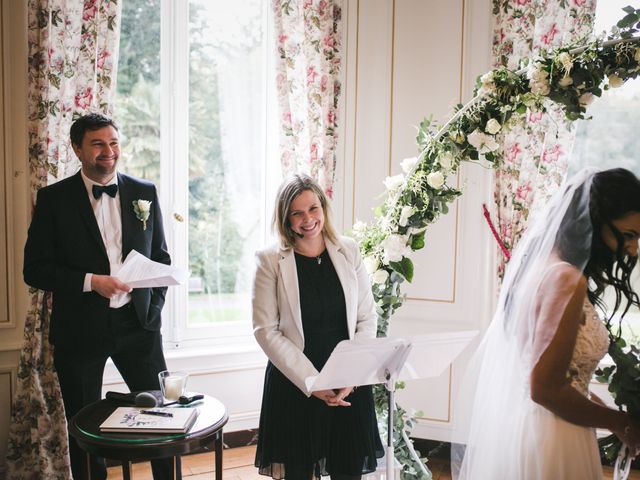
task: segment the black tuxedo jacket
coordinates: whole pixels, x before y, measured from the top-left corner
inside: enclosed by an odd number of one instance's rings
[[[54,293],[49,338],[54,345],[62,347],[82,347],[100,340],[108,330],[107,320],[109,300],[94,292],[82,292],[86,273],[110,275],[110,266],[105,247],[81,176],[81,172],[42,189],[38,192],[36,205],[25,246],[23,276],[28,285]],[[121,210],[123,259],[133,249],[155,261],[170,265],[170,256],[167,250],[160,207],[155,186],[151,183],[118,173],[118,187]],[[161,326],[161,310],[164,304],[166,288],[138,289],[132,291],[132,302],[141,325],[148,330],[159,330]],[[132,202],[136,200],[148,200],[152,202],[150,214],[145,231],[142,222],[135,215]]]

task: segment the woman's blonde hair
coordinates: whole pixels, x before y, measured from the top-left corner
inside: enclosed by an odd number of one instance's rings
[[[335,243],[337,240],[337,235],[332,224],[331,215],[331,208],[327,196],[317,182],[309,176],[305,174],[296,174],[286,178],[280,186],[276,196],[276,199],[272,222],[273,229],[276,234],[277,232],[282,248],[293,248],[297,237],[290,225],[289,214],[292,202],[303,192],[309,190],[316,194],[320,201],[324,216],[324,221],[323,234],[330,240]]]

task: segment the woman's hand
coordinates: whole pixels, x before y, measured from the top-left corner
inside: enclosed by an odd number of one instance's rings
[[[325,402],[326,405],[333,407],[337,406],[341,406],[346,407],[351,406],[351,403],[345,401],[344,398],[348,396],[354,389],[351,387],[345,387],[338,390],[321,390],[312,392],[313,396]]]
[[[630,451],[631,456],[634,458],[640,454],[640,425],[636,422],[630,421],[628,426],[626,427],[622,433],[622,436],[618,435],[621,440],[627,445]]]

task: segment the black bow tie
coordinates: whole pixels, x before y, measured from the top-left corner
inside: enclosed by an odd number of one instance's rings
[[[107,194],[113,198],[115,198],[117,192],[118,186],[117,184],[106,185],[108,186],[92,185],[92,191],[93,195],[96,200],[100,198],[103,193]]]

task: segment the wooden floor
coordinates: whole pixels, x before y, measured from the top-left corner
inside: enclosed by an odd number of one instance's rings
[[[254,466],[255,446],[228,449],[224,450],[224,480],[267,480],[267,477],[260,476]],[[182,462],[183,479],[188,480],[214,480],[214,453],[204,453],[183,457]],[[436,458],[427,463],[433,474],[433,480],[451,480],[448,462]],[[138,463],[133,466],[132,472],[133,480],[152,480],[151,470],[148,463]],[[110,467],[108,471],[108,480],[121,480],[123,475],[120,467]],[[612,473],[610,468],[604,466],[604,479],[612,480]],[[629,480],[640,480],[640,472],[634,471],[630,474]]]

